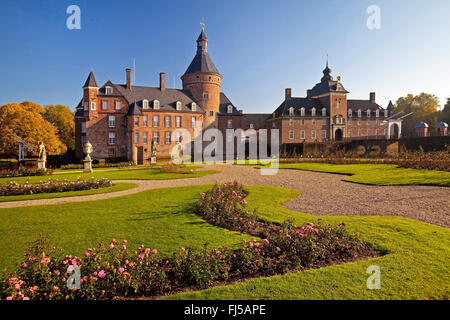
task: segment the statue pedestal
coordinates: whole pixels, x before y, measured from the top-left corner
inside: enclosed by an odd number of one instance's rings
[[[152,164],[156,164],[156,157],[151,157],[150,160],[151,165]]]
[[[38,165],[37,169],[40,170],[47,170],[46,165],[46,161],[44,160],[38,160]]]
[[[91,173],[93,172],[92,165],[92,160],[90,159],[85,159],[84,161],[83,159],[84,164],[84,168],[83,172],[86,173]]]

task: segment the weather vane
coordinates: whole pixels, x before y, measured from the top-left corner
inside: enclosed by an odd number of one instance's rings
[[[206,19],[202,18],[200,24],[202,27],[202,31],[204,31],[205,27],[205,25],[204,20]]]

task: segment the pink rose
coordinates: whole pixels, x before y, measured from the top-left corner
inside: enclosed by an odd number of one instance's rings
[[[84,256],[87,257],[91,254],[88,252],[84,252]]]
[[[123,273],[125,269],[123,267],[119,267],[121,268],[118,268],[119,273]]]
[[[100,278],[104,278],[106,275],[105,271],[103,270],[101,270],[98,274],[98,275]]]
[[[122,245],[122,250],[126,250],[126,245],[124,245],[126,244]]]
[[[181,251],[185,252],[186,249],[185,248],[181,248]]]
[[[157,250],[155,249],[153,249],[152,252],[152,254],[157,254]]]
[[[58,291],[60,289],[56,286],[53,286],[52,290],[54,291]]]
[[[24,262],[21,266],[22,268],[26,268],[27,266],[26,262],[25,264]]]
[[[145,255],[142,253],[140,255],[139,253],[139,258],[142,259],[143,259]]]
[[[267,244],[269,244],[269,240],[267,239],[263,239],[263,243],[264,242]]]
[[[112,242],[109,246],[110,249],[113,249],[114,248],[114,244]]]

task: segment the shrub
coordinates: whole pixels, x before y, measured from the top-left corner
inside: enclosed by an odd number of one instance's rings
[[[40,169],[26,168],[28,167],[15,170],[17,169],[9,170],[11,169],[5,169],[0,171],[0,178],[14,177],[29,176],[41,176],[50,175],[54,172],[52,170],[48,169],[46,170]]]
[[[71,191],[75,191],[95,189],[112,186],[112,182],[105,178],[84,180],[79,177],[77,181],[59,180],[48,179],[47,181],[42,181],[38,183],[28,183],[30,182],[21,183],[14,181],[0,184],[0,196],[26,195],[44,193],[66,192]]]

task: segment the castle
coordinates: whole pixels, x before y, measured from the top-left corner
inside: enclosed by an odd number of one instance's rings
[[[186,129],[193,138],[199,129],[216,128],[223,132],[225,142],[235,138],[230,129],[253,129],[257,132],[261,129],[279,129],[280,144],[340,140],[348,138],[385,136],[387,127],[382,121],[392,115],[393,107],[392,102],[385,110],[375,102],[375,93],[371,92],[368,100],[353,100],[347,98],[348,92],[344,87],[339,76],[334,80],[327,62],[320,82],[307,92],[306,97],[293,97],[291,88],[285,89],[285,99],[272,114],[245,114],[234,105],[221,90],[222,75],[218,71],[208,53],[208,40],[203,29],[197,40],[197,51],[190,65],[181,77],[183,89],[165,88],[165,73],[159,74],[159,87],[136,86],[131,84],[131,69],[126,69],[126,84],[115,84],[108,80],[103,86],[99,87],[92,70],[83,87],[83,97],[76,108],[75,119],[75,130],[76,156],[80,159],[83,155],[83,146],[88,140],[93,146],[92,158],[124,158],[139,163],[147,163],[151,156],[151,140],[156,142],[159,155],[169,156],[172,148],[182,141],[182,136],[178,129]]]

